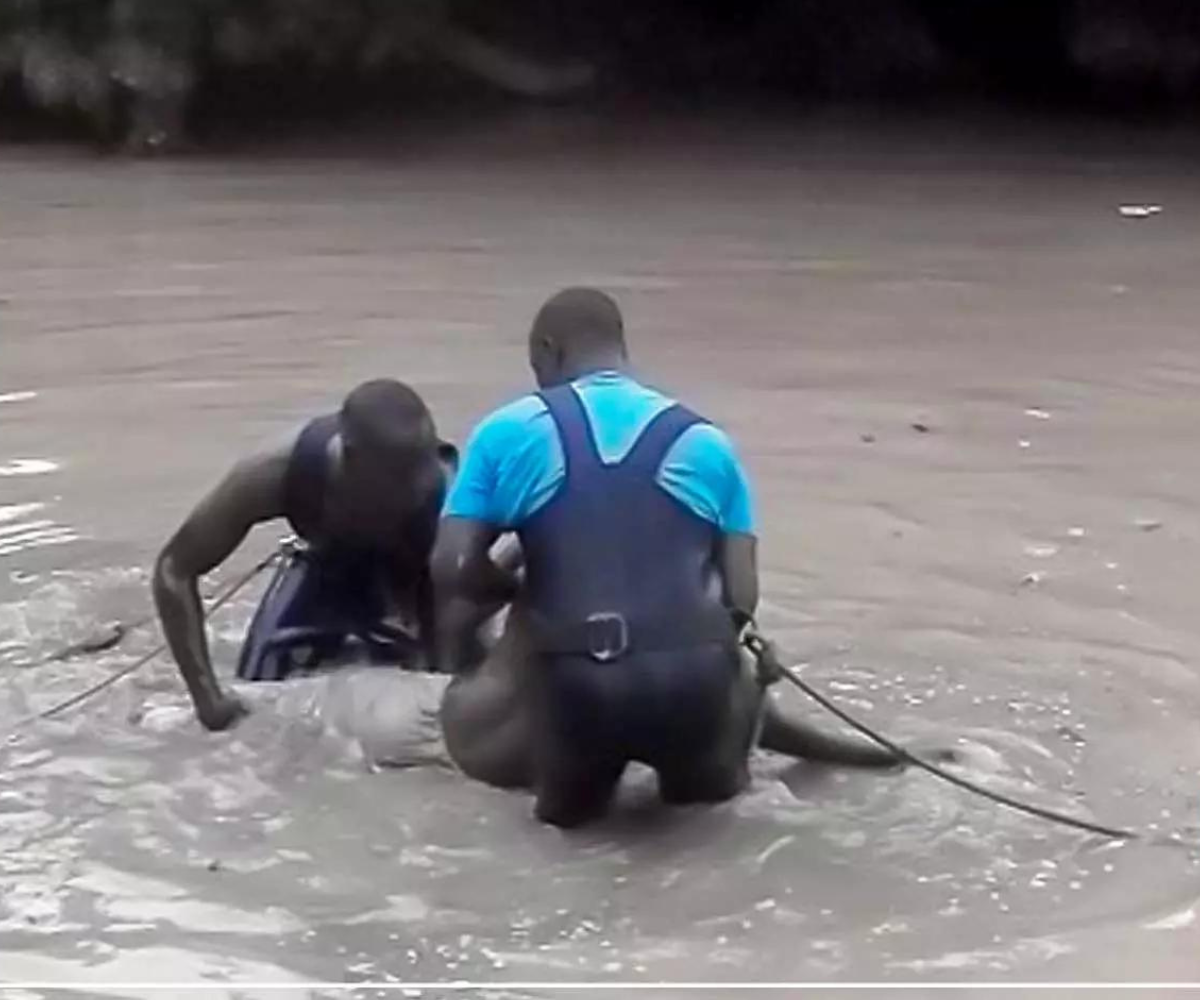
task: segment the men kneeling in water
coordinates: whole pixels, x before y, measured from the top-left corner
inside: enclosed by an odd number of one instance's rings
[[[645,762],[657,772],[661,798],[676,804],[723,801],[747,784],[752,743],[793,756],[868,767],[891,767],[900,762],[886,751],[816,733],[784,717],[762,690],[738,645],[739,629],[752,618],[758,599],[754,514],[746,475],[728,437],[720,429],[631,377],[620,312],[611,298],[591,289],[570,289],[553,297],[539,312],[529,337],[530,360],[541,391],[495,411],[475,429],[450,492],[433,559],[442,665],[456,673],[442,704],[443,733],[450,753],[466,774],[496,785],[533,788],[538,818],[561,827],[575,826],[603,814],[629,761]],[[506,633],[481,663],[474,633],[482,617],[511,600]],[[523,584],[494,562],[489,553],[497,538],[515,531],[525,560]]]
[[[210,730],[224,730],[246,711],[241,701],[220,689],[211,666],[197,579],[227,559],[254,525],[284,517],[306,545],[288,554],[272,580],[251,623],[239,658],[238,676],[245,680],[281,680],[298,667],[312,668],[336,654],[351,637],[365,645],[373,658],[395,663],[422,657],[433,667],[433,606],[428,564],[448,479],[458,458],[453,446],[440,441],[426,405],[413,389],[393,380],[374,380],[354,388],[338,412],[311,420],[292,441],[238,462],[192,512],[164,548],[155,565],[154,596],[167,641],[187,684],[198,718]],[[416,629],[396,624],[395,619],[416,619]]]
[[[530,357],[541,392],[495,412],[476,431],[446,508],[435,559],[439,593],[436,649],[429,559],[456,451],[437,438],[432,417],[416,392],[392,380],[366,382],[349,395],[338,413],[317,418],[285,445],[239,462],[196,508],[166,545],[155,566],[154,592],[163,628],[203,726],[221,731],[246,711],[216,683],[209,656],[196,580],[230,556],[254,524],[285,517],[308,546],[289,556],[266,590],[241,651],[237,673],[244,680],[281,680],[298,666],[316,666],[354,637],[385,662],[413,661],[456,672],[442,702],[442,730],[451,756],[467,775],[498,786],[534,788],[540,818],[568,827],[603,813],[628,760],[643,760],[658,771],[663,798],[678,803],[725,800],[746,784],[748,754],[760,723],[759,745],[794,757],[864,767],[890,767],[900,762],[887,751],[821,734],[783,716],[762,691],[737,646],[737,628],[753,614],[758,598],[753,515],[746,477],[725,433],[631,378],[617,305],[596,291],[571,289],[546,303],[531,331]],[[478,639],[482,622],[511,603],[506,630],[489,653]],[[523,585],[513,575],[517,552],[488,553],[499,534],[516,532],[527,563]],[[393,626],[395,616],[415,615],[417,634]]]

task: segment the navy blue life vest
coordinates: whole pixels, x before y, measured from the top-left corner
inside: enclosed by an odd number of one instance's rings
[[[329,443],[339,430],[339,418],[336,413],[314,418],[303,428],[294,446],[285,476],[284,511],[292,530],[311,545],[322,550],[325,554],[343,556],[347,559],[385,565],[390,573],[416,576],[425,571],[434,544],[446,487],[444,475],[439,489],[431,492],[424,502],[398,525],[393,537],[362,551],[327,535],[323,522],[323,511],[328,488],[330,464],[328,454]],[[441,443],[438,452],[445,459],[456,452],[452,445]]]
[[[717,563],[718,529],[666,492],[655,480],[663,460],[682,433],[703,420],[677,403],[656,415],[621,462],[609,466],[602,462],[584,406],[571,386],[562,386],[540,393],[559,432],[565,464],[565,480],[558,493],[519,530],[526,566],[526,588],[536,644],[544,656],[587,656],[602,662],[646,652],[677,650],[716,643],[734,645],[737,639],[731,617],[723,603]]]

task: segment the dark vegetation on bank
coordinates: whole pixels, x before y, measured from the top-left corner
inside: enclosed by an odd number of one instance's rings
[[[0,134],[25,135],[47,130],[86,137],[107,146],[150,152],[205,139],[218,128],[248,129],[281,119],[312,129],[359,114],[441,106],[454,101],[601,102],[626,98],[686,100],[701,108],[708,102],[768,100],[775,102],[918,100],[961,94],[1047,105],[1089,106],[1112,111],[1180,112],[1200,101],[1200,4],[1193,0],[0,0]]]

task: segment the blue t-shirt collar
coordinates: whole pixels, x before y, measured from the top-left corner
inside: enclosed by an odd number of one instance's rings
[[[577,388],[602,383],[613,383],[625,380],[634,381],[631,375],[616,369],[603,369],[583,375],[571,381],[571,385]]]

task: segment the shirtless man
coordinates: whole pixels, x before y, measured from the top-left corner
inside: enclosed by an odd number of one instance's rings
[[[603,814],[628,761],[642,761],[656,770],[663,800],[679,804],[727,800],[746,785],[751,744],[799,757],[866,767],[893,767],[900,761],[887,751],[821,734],[785,717],[763,690],[738,646],[739,631],[753,616],[758,601],[755,520],[748,480],[728,435],[631,375],[620,312],[611,298],[591,289],[570,289],[553,297],[537,315],[529,340],[530,360],[541,391],[495,411],[476,428],[449,496],[432,563],[438,601],[439,648],[443,667],[455,673],[442,705],[443,731],[450,754],[469,776],[500,786],[533,788],[540,820],[569,828]],[[482,615],[514,600],[505,634],[481,663],[474,632]],[[489,555],[498,537],[515,531],[526,563],[522,583]]]
[[[281,680],[299,666],[312,667],[336,654],[349,638],[362,642],[375,657],[394,663],[423,657],[426,667],[435,666],[432,590],[427,566],[448,481],[458,457],[454,447],[439,440],[432,417],[419,395],[403,383],[382,379],[362,383],[347,396],[340,411],[313,419],[291,441],[239,461],[189,515],[161,552],[154,570],[153,591],[163,631],[189,690],[198,719],[208,730],[225,730],[247,711],[243,703],[218,685],[211,663],[197,583],[201,576],[227,560],[255,524],[284,518],[307,546],[288,555],[271,582],[252,621],[239,660],[237,675],[244,680]],[[394,625],[394,618],[416,618],[416,632]]]

